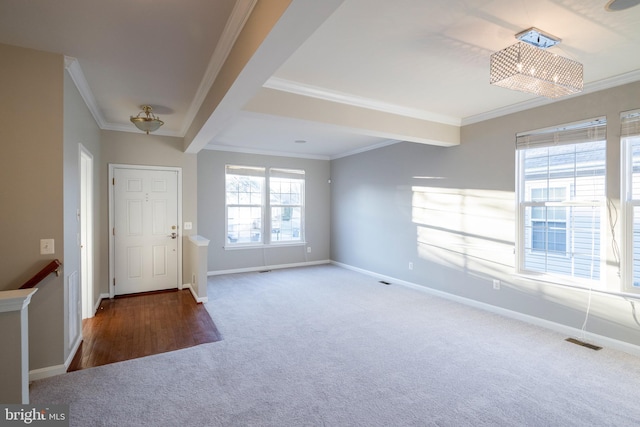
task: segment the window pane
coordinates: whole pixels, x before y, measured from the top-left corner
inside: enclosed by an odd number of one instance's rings
[[[636,137],[634,138],[630,138],[630,142],[632,145],[631,150],[632,174],[631,193],[634,200],[640,199],[640,137]]]
[[[523,168],[520,177],[523,191],[521,203],[545,204],[542,206],[525,206],[524,217],[521,221],[523,236],[522,265],[525,270],[584,278],[600,279],[600,201],[605,195],[605,140],[587,143],[571,144],[519,150]],[[560,201],[568,206],[556,206]],[[593,206],[584,206],[585,202]]]
[[[271,212],[271,219],[272,223],[271,228],[271,241],[298,241],[302,239],[301,232],[301,217],[302,209],[299,207],[272,207]]]
[[[633,279],[633,286],[640,288],[640,208],[634,206],[633,211],[633,262],[632,260],[633,267],[633,271],[632,275]]]
[[[261,223],[261,207],[227,207],[227,241],[230,243],[249,243],[262,242]]]
[[[227,197],[226,195],[227,204],[251,204],[258,205],[262,203],[262,197],[264,182],[264,177],[233,175],[227,175],[226,180],[226,185]]]
[[[264,169],[234,166],[227,166],[226,181],[227,229],[226,243],[236,244],[249,243],[261,243],[263,238],[261,229],[263,208],[262,204],[265,180],[264,176]]]
[[[303,186],[302,181],[284,178],[271,178],[270,183],[270,202],[274,205],[298,205],[302,204],[302,190]]]

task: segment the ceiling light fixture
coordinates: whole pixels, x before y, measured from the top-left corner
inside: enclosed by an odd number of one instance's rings
[[[491,55],[490,74],[490,84],[550,98],[555,98],[581,92],[583,88],[583,67],[581,63],[544,50],[559,43],[560,39],[535,28],[531,28],[515,35],[519,42]]]
[[[640,0],[610,0],[605,6],[605,10],[612,12],[620,11],[625,10],[640,4]]]
[[[152,107],[148,105],[142,105],[141,107],[142,111],[139,112],[137,116],[131,116],[130,119],[133,124],[140,130],[148,134],[156,130],[165,123],[152,113]]]

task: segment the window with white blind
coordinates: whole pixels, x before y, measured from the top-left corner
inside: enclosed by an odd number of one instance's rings
[[[225,171],[226,197],[226,247],[236,247],[303,242],[304,232],[304,202],[305,172],[300,170],[243,166],[227,165]]]
[[[640,292],[640,110],[626,112],[621,114],[622,179],[622,202],[624,230],[624,247],[622,265],[624,291]]]
[[[597,119],[519,134],[516,139],[517,161],[518,237],[517,252],[519,272],[544,276],[554,281],[570,281],[577,284],[589,282],[589,287],[600,281],[603,259],[601,239],[604,218],[606,147],[606,118]]]

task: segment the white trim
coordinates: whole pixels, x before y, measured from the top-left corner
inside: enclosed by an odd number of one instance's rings
[[[208,297],[199,297],[196,293],[191,283],[187,283],[182,285],[184,289],[185,288],[189,290],[194,299],[197,303],[207,303],[208,301]]]
[[[241,273],[250,272],[256,272],[260,271],[280,269],[300,267],[319,265],[325,264],[329,264],[333,261],[327,259],[327,260],[312,261],[296,263],[273,265],[269,265],[243,268],[235,269],[223,270],[211,271],[207,272],[207,276],[216,276],[221,275]]]
[[[633,252],[634,210],[637,206],[637,200],[635,203],[631,196],[632,188],[633,173],[632,158],[632,147],[631,140],[627,137],[621,136],[620,141],[620,160],[621,164],[620,171],[620,193],[622,237],[619,265],[618,269],[621,277],[622,289],[625,293],[633,294],[637,299],[640,289],[633,287]]]
[[[104,123],[106,124],[100,128],[104,130],[123,132],[136,133],[141,134],[140,130],[130,124],[114,123]],[[180,138],[184,136],[181,132],[177,131],[171,131],[164,128],[161,128],[153,132],[153,135],[161,136],[180,137]]]
[[[64,57],[65,63],[65,67],[75,85],[97,124],[103,130],[107,124],[91,90],[77,59],[73,57],[66,56]]]
[[[29,382],[34,381],[51,377],[63,374],[67,372],[68,365],[62,364],[61,365],[57,365],[31,370],[29,372]]]
[[[0,291],[0,313],[24,310],[29,304],[32,296],[39,288],[29,288],[27,289],[23,289]]]
[[[382,101],[351,94],[328,89],[303,83],[296,82],[276,77],[271,77],[263,86],[267,88],[342,104],[373,110],[439,123],[456,126],[461,126],[461,120],[455,117],[443,115],[420,109],[407,107]]]
[[[93,317],[93,314],[89,315],[88,311],[94,298],[94,282],[95,278],[94,257],[95,213],[94,206],[95,206],[94,179],[96,175],[93,154],[81,143],[79,143],[79,178],[80,186],[78,199],[81,205],[79,211],[80,241],[83,234],[86,233],[85,247],[83,252],[82,241],[77,242],[80,247],[80,262],[79,281],[81,305],[81,320],[89,317]],[[87,166],[86,174],[83,175],[83,160]],[[86,206],[82,205],[83,200]],[[85,216],[81,215],[84,211]]]
[[[83,341],[83,337],[82,334],[78,334],[76,341],[73,346],[72,346],[69,354],[64,364],[65,368],[65,373],[72,362],[80,346]]]
[[[332,160],[340,158],[373,150],[402,142],[398,140],[387,140],[382,142],[352,150],[339,154],[331,156],[330,159]]]
[[[237,0],[214,51],[202,80],[191,103],[186,113],[180,133],[183,137],[190,127],[227,58],[252,11],[258,0]]]
[[[283,152],[237,147],[218,145],[211,143],[207,144],[203,149],[215,151],[221,151],[242,153],[293,158],[299,158],[317,160],[332,160],[381,148],[402,142],[404,141],[397,140],[390,139],[376,144],[366,146],[334,155],[320,155],[299,153]]]
[[[197,246],[202,247],[208,247],[210,240],[200,235],[190,235],[189,238],[190,242]]]
[[[154,135],[182,137],[186,134],[211,87],[228,56],[235,42],[258,0],[237,0],[214,51],[202,80],[186,114],[180,131],[157,130]],[[88,84],[77,59],[73,57],[65,56],[65,66],[85,103],[90,111],[100,129],[107,130],[140,133],[137,129],[127,124],[117,123],[108,123],[105,119]]]
[[[461,119],[461,126],[469,125],[491,119],[549,104],[558,101],[557,99],[550,99],[542,97],[536,97],[536,98],[526,101],[503,107],[490,111],[467,117]],[[640,80],[640,70],[636,70],[631,72],[589,83],[584,85],[584,90],[573,95],[562,97],[562,100],[575,97],[626,84],[635,82]]]
[[[247,243],[245,244],[241,243],[233,245],[228,244],[222,247],[225,250],[230,250],[257,249],[267,249],[287,247],[294,247],[305,246],[309,243],[305,241],[283,241],[280,243],[273,243],[255,244]]]
[[[581,337],[581,341],[585,341],[601,346],[610,348],[628,353],[636,356],[640,356],[640,346],[605,336],[585,331],[579,329],[533,316],[496,306],[464,297],[430,288],[426,286],[402,280],[338,262],[331,260],[331,264],[364,274],[396,284],[408,287],[439,297],[510,318],[541,327],[566,335],[576,337]],[[588,290],[584,289],[582,290],[588,293]]]
[[[114,227],[114,212],[113,208],[114,198],[114,187],[111,183],[113,182],[115,169],[133,169],[146,170],[169,171],[177,173],[177,235],[177,244],[178,248],[177,261],[177,281],[176,285],[177,289],[182,289],[182,274],[183,252],[182,236],[183,231],[180,226],[183,224],[182,217],[183,200],[182,197],[182,167],[138,165],[120,164],[109,164],[109,165],[108,178],[109,188],[108,192],[109,226],[108,230],[109,238],[109,274],[108,279],[109,295],[110,299],[115,297],[115,289],[113,283],[113,279],[115,275],[114,254],[115,247],[114,242],[114,237],[111,231]]]
[[[284,157],[309,159],[318,160],[331,160],[330,156],[300,153],[282,152],[267,150],[254,149],[250,148],[226,146],[209,143],[202,149],[220,151],[234,152],[248,154],[253,154]]]
[[[94,308],[94,314],[97,313],[103,299],[109,299],[110,297],[109,293],[104,293],[100,294],[99,298]]]

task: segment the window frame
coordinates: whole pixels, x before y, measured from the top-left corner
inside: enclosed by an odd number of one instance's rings
[[[623,293],[640,294],[640,286],[634,286],[634,212],[640,208],[640,194],[637,199],[633,199],[633,146],[636,142],[640,147],[640,110],[632,110],[621,113],[621,128],[620,137],[621,159],[621,191],[622,231],[623,237],[620,263],[622,286]],[[640,171],[637,175],[640,179]]]
[[[269,243],[275,245],[297,244],[304,243],[305,226],[304,222],[305,214],[305,195],[306,173],[303,169],[270,168],[269,171],[267,188],[269,192],[268,204],[269,216]],[[274,220],[274,208],[279,208],[284,209],[288,208],[300,210],[300,214],[297,239],[283,240],[273,240]],[[289,179],[292,181],[300,181],[300,187],[298,203],[273,203],[272,200],[273,193],[272,188],[272,179]],[[292,235],[294,233],[292,227]]]
[[[237,164],[226,164],[225,168],[224,187],[225,216],[224,229],[224,250],[231,250],[306,245],[305,234],[306,225],[305,221],[306,183],[306,171],[302,169],[283,168],[260,166],[249,166]],[[260,209],[260,224],[259,228],[260,236],[259,241],[232,242],[229,238],[229,207],[258,207],[258,204],[234,204],[228,202],[228,193],[227,188],[229,171],[234,169],[239,170],[252,170],[251,176],[259,170],[263,179]],[[297,239],[275,240],[272,235],[273,225],[273,208],[291,207],[300,209],[299,237]],[[286,176],[287,174],[294,176],[302,176],[300,200],[297,204],[271,204],[271,190],[272,178]]]
[[[592,119],[544,129],[517,134],[515,158],[516,168],[515,180],[516,196],[516,245],[515,250],[516,258],[515,262],[516,274],[526,277],[553,283],[588,288],[606,290],[606,246],[605,242],[607,226],[606,205],[606,117],[599,117]],[[598,210],[599,218],[599,225],[595,230],[598,234],[598,259],[599,276],[594,279],[577,276],[573,267],[570,274],[549,271],[549,267],[545,267],[546,271],[538,270],[526,266],[527,254],[527,242],[532,246],[531,236],[527,236],[526,221],[526,209],[539,206],[544,207],[591,207]],[[593,200],[574,199],[570,185],[566,183],[567,193],[566,200],[556,202],[547,200],[535,202],[527,199],[525,174],[524,159],[527,148],[532,148],[559,145],[573,145],[585,142],[604,141],[605,147],[604,173],[601,177],[604,181],[603,194],[598,196]],[[546,257],[553,257],[570,259],[574,256],[570,233],[574,231],[572,224],[571,211],[568,210],[566,221],[566,236],[567,240],[566,255],[545,251]],[[583,135],[591,134],[588,130],[592,125],[596,130],[593,138],[579,139]],[[563,182],[555,183],[547,178],[548,188],[563,187]],[[533,141],[530,146],[529,136]],[[574,173],[572,180],[578,176]],[[566,130],[570,133],[563,134]]]
[[[224,231],[225,248],[238,248],[254,246],[259,246],[264,244],[264,237],[263,226],[265,219],[265,213],[264,202],[266,195],[266,168],[262,167],[235,165],[225,165],[225,177],[224,181],[225,189],[224,193],[225,201],[225,225]],[[261,226],[259,227],[261,236],[258,243],[253,241],[245,242],[232,242],[229,238],[229,208],[260,208],[260,218]],[[262,178],[261,195],[261,203],[228,203],[228,193],[227,189],[229,172],[230,167],[239,170],[253,171],[246,174],[238,173],[238,175],[251,176],[258,176]],[[261,175],[259,171],[262,171]]]

